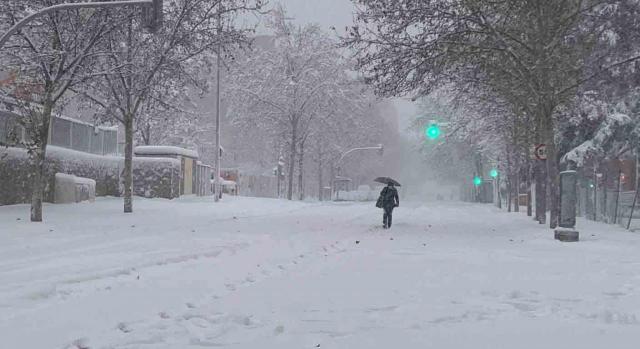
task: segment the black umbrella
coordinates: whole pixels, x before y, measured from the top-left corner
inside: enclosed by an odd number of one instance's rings
[[[401,186],[401,184],[395,180],[389,177],[379,177],[374,180],[374,181],[379,183],[388,184],[392,184],[395,186]]]

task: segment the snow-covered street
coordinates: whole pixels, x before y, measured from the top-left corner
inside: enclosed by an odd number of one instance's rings
[[[491,206],[457,203],[403,203],[394,217],[395,225],[390,231],[380,229],[380,212],[370,203],[307,203],[228,197],[218,205],[207,199],[190,197],[172,201],[137,199],[135,215],[120,214],[121,200],[109,198],[90,204],[48,206],[46,224],[28,223],[28,206],[0,207],[0,348],[192,348],[221,346],[231,348],[508,348],[634,348],[640,337],[640,236],[607,225],[579,222],[582,242],[565,244],[553,240],[552,233],[520,213],[501,212]]]

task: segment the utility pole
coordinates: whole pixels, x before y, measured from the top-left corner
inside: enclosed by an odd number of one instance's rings
[[[221,162],[220,155],[221,142],[220,137],[221,133],[220,126],[220,104],[221,100],[220,95],[220,86],[221,54],[221,35],[222,30],[221,19],[222,5],[220,5],[218,16],[218,24],[217,28],[218,38],[217,52],[216,73],[216,118],[215,123],[216,127],[215,146],[215,164],[214,193],[214,201],[218,202],[221,196],[220,175],[220,166]]]

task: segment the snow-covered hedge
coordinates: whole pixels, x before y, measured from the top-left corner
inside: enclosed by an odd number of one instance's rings
[[[337,199],[341,201],[376,201],[379,195],[379,191],[369,190],[358,190],[356,191],[339,191]]]
[[[55,173],[55,190],[54,197],[55,203],[75,203],[83,201],[95,201],[95,187],[96,183],[94,180],[61,173]]]
[[[123,191],[123,187],[121,177],[124,161],[122,157],[96,155],[53,146],[49,146],[47,152],[45,195],[45,201],[50,202],[54,201],[55,173],[64,173],[80,177],[92,179],[96,182],[96,196],[120,196]],[[148,197],[174,198],[179,196],[181,166],[179,160],[167,158],[148,158],[134,158],[134,189],[136,195]],[[6,205],[29,202],[30,192],[30,179],[28,165],[28,155],[25,149],[9,148],[0,150],[0,204]]]
[[[135,157],[133,173],[134,181],[134,191],[136,195],[150,198],[155,197],[172,199],[180,196],[181,168],[180,160],[168,158],[157,158]]]

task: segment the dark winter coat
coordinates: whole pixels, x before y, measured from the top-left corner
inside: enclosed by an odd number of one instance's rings
[[[380,194],[382,198],[382,206],[385,207],[395,207],[399,206],[399,197],[398,192],[396,188],[392,186],[388,186],[384,188],[383,188]]]

